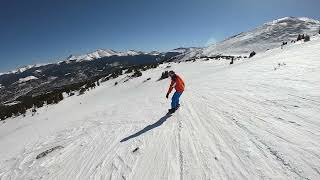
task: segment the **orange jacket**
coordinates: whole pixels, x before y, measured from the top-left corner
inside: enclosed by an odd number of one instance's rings
[[[168,91],[169,95],[174,87],[177,92],[181,92],[181,94],[184,90],[185,86],[184,82],[181,78],[180,76],[176,75],[172,78],[171,79],[171,83]]]

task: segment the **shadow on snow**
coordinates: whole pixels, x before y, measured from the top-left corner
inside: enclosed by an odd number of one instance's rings
[[[124,142],[136,137],[137,137],[151,130],[160,126],[170,117],[171,117],[171,114],[167,114],[161,118],[156,122],[152,124],[147,126],[141,130],[121,140],[120,142]]]

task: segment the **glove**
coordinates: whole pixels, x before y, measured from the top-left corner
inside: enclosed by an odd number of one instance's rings
[[[167,100],[169,96],[169,93],[167,93],[166,96]]]

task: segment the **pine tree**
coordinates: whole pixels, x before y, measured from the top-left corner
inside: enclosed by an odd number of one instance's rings
[[[300,41],[302,38],[303,37],[299,34],[297,38],[297,41]]]
[[[81,95],[85,93],[86,89],[85,88],[81,88],[79,92],[79,95]]]
[[[132,76],[133,77],[138,77],[142,76],[142,72],[139,70],[137,68]]]
[[[59,96],[59,101],[62,101],[64,98],[62,93],[59,93],[58,98]]]
[[[230,65],[234,63],[234,58],[232,58],[230,64]]]
[[[255,51],[252,51],[249,56],[250,59],[252,57],[257,54],[256,53]]]
[[[305,42],[311,41],[310,40],[310,36],[308,35],[306,35],[304,41]]]

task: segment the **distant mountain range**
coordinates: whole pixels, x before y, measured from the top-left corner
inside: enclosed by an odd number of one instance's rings
[[[123,57],[128,56],[147,55],[153,55],[155,56],[160,54],[160,53],[155,51],[148,53],[147,53],[140,51],[131,50],[124,52],[119,52],[112,50],[108,49],[104,50],[103,49],[99,49],[95,51],[87,54],[78,56],[70,55],[67,59],[67,61],[70,61],[74,60],[77,62],[85,61],[89,61],[105,57],[116,56]]]
[[[33,65],[29,65],[10,72],[0,74],[0,103],[12,101],[20,96],[27,94],[38,93],[49,91],[54,88],[58,88],[64,85],[70,84],[89,79],[96,76],[109,73],[113,71],[132,66],[157,63],[165,61],[182,61],[205,56],[214,56],[219,54],[226,55],[249,55],[250,51],[261,52],[281,46],[281,42],[296,40],[298,34],[306,34],[313,35],[318,33],[320,28],[320,21],[302,17],[286,17],[266,23],[252,30],[235,35],[215,44],[202,48],[193,47],[187,48],[179,48],[171,50],[167,52],[159,52],[155,51],[149,52],[144,52],[132,50],[124,52],[120,52],[108,49],[101,49],[82,55],[71,55],[63,61],[57,63]]]

